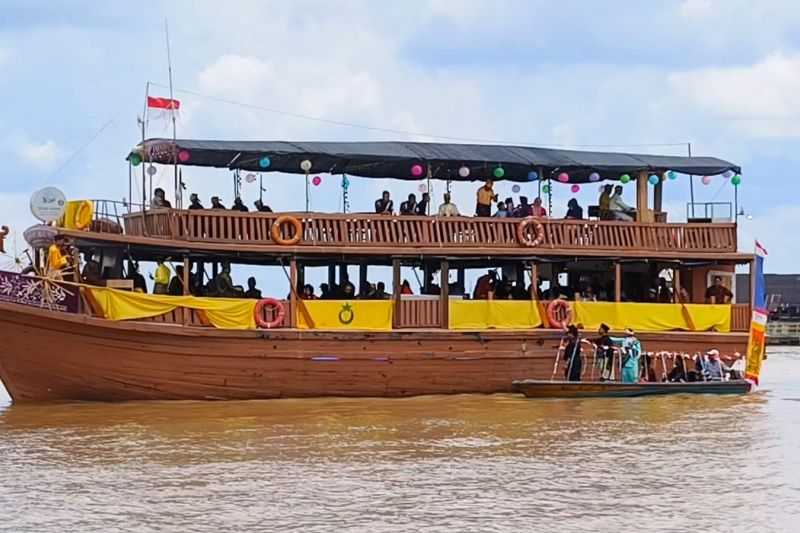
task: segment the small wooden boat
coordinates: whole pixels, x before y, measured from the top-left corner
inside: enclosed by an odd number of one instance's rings
[[[575,382],[531,380],[519,380],[513,382],[513,389],[529,398],[577,398],[600,397],[631,397],[655,395],[684,394],[744,394],[750,391],[752,385],[745,380],[725,381],[715,381],[680,383],[625,383],[609,381],[603,382]]]

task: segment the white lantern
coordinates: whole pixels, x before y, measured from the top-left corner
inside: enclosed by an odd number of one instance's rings
[[[302,170],[306,172],[310,171],[312,167],[312,164],[310,160],[306,159],[301,162],[300,165],[301,170]]]
[[[469,167],[465,166],[461,166],[458,171],[460,177],[465,178],[469,176],[470,175],[470,171]]]

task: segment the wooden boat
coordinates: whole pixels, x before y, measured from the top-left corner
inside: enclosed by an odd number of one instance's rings
[[[543,311],[548,304],[531,283],[525,317],[517,313],[519,301],[462,300],[467,269],[494,267],[515,273],[519,280],[592,274],[610,283],[609,304],[623,311],[622,286],[633,295],[639,281],[655,268],[670,269],[676,293],[683,287],[694,296],[693,312],[704,312],[703,295],[710,274],[734,272],[736,265],[750,264],[754,256],[738,252],[735,222],[667,223],[661,210],[659,184],[653,209],[648,207],[648,174],[667,170],[704,175],[740,170],[735,165],[712,158],[675,158],[585,153],[576,167],[576,154],[537,149],[438,145],[427,143],[370,143],[367,148],[347,143],[230,143],[153,139],[134,148],[135,159],[158,164],[214,166],[246,171],[302,172],[297,163],[309,159],[324,168],[354,176],[408,178],[410,165],[431,169],[420,178],[459,180],[459,166],[470,166],[474,175],[491,165],[502,165],[505,179],[537,186],[528,173],[548,178],[558,173],[561,159],[571,162],[576,182],[585,183],[597,168],[604,179],[618,179],[623,172],[633,173],[637,186],[638,222],[536,219],[527,234],[518,219],[353,214],[289,213],[301,232],[278,220],[288,214],[221,210],[151,209],[94,200],[95,223],[83,228],[58,227],[56,231],[72,240],[74,265],[82,265],[93,252],[105,269],[104,284],[125,287],[125,260],[147,261],[166,256],[184,264],[183,293],[189,294],[191,268],[215,278],[223,261],[256,266],[286,266],[289,288],[303,287],[307,267],[327,267],[329,284],[342,284],[347,267],[358,265],[360,284],[367,280],[369,266],[388,266],[392,269],[391,299],[382,304],[388,320],[380,330],[359,329],[348,323],[360,301],[340,299],[339,321],[325,327],[305,316],[315,304],[300,299],[296,290],[278,300],[286,312],[282,317],[263,309],[259,316],[270,328],[227,329],[213,326],[205,312],[189,303],[164,312],[127,319],[114,318],[98,305],[93,286],[63,286],[70,297],[58,304],[31,296],[33,284],[59,284],[0,271],[0,377],[15,402],[69,400],[243,399],[322,396],[404,396],[432,394],[511,392],[515,379],[549,379],[562,330]],[[638,335],[648,350],[694,352],[714,347],[727,354],[745,351],[750,311],[748,304],[732,304],[723,307],[724,327],[698,324],[690,317],[676,327],[639,328]],[[423,273],[421,296],[401,295],[401,268],[418,267]],[[46,248],[35,249],[35,264],[44,265]],[[687,311],[681,304],[662,304],[673,311]],[[437,271],[440,279],[456,281],[433,287]],[[464,307],[480,310],[464,320]],[[526,164],[519,161],[524,150],[531,150]]]
[[[744,394],[750,391],[752,385],[745,380],[725,381],[713,381],[678,383],[654,382],[626,383],[606,381],[602,382],[580,382],[529,380],[513,381],[514,391],[519,392],[530,398],[593,398],[597,397],[612,398],[683,394]]]

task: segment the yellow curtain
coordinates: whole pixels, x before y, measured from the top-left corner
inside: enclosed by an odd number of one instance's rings
[[[715,330],[722,332],[730,332],[731,305],[681,304],[594,302],[570,302],[573,312],[572,323],[581,324],[587,329],[597,329],[603,322],[616,331],[629,327],[637,331],[668,331],[672,330],[701,331]]]
[[[542,325],[542,320],[536,302],[528,300],[450,300],[449,305],[449,329],[456,329],[525,329],[538,327]]]
[[[112,320],[128,320],[145,318],[159,315],[170,312],[179,307],[203,310],[211,324],[218,328],[225,329],[255,329],[254,308],[258,300],[250,299],[216,298],[201,298],[190,296],[174,296],[145,294],[106,288],[91,288],[91,293],[103,312],[105,318]]]
[[[312,323],[308,324],[305,313],[298,310],[297,315],[298,328],[303,329],[342,330],[364,330],[385,331],[392,330],[393,302],[388,300],[365,301],[353,300],[303,300],[298,306],[304,304]]]

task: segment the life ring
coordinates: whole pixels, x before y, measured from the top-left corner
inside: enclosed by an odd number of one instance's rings
[[[283,303],[278,300],[271,298],[265,298],[258,301],[254,309],[254,315],[255,321],[258,327],[266,329],[272,329],[282,324],[285,316],[285,309]],[[274,318],[270,321],[266,321],[263,317],[263,311],[266,306],[268,306],[272,308],[274,312]]]
[[[282,215],[277,217],[272,226],[270,232],[273,240],[280,245],[292,245],[296,244],[301,240],[302,232],[302,223],[296,218],[289,215]],[[281,232],[281,226],[287,223],[294,227],[294,235],[290,238],[284,238]]]
[[[570,324],[572,317],[572,311],[567,301],[562,299],[557,299],[550,302],[547,306],[547,318],[551,328],[565,329]]]
[[[545,233],[543,225],[536,217],[530,216],[522,220],[517,226],[517,238],[519,243],[524,246],[531,247],[536,247],[542,244],[545,238]],[[532,224],[534,225],[535,234],[535,238],[531,239],[526,232],[527,227]]]
[[[75,228],[79,230],[84,230],[88,228],[93,221],[94,207],[92,202],[88,200],[82,200],[75,212],[73,223]]]

